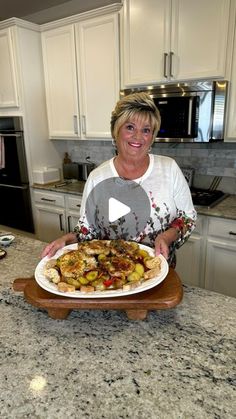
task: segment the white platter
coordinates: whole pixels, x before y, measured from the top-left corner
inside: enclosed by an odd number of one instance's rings
[[[125,296],[142,292],[152,288],[159,284],[164,280],[168,273],[169,269],[168,263],[165,258],[161,255],[159,256],[161,260],[161,269],[160,274],[156,277],[145,281],[138,287],[132,290],[112,290],[88,292],[82,292],[78,290],[71,292],[63,292],[59,291],[56,285],[48,280],[44,275],[44,271],[45,265],[48,260],[57,258],[64,253],[68,251],[77,249],[77,244],[73,244],[64,247],[57,252],[52,258],[44,257],[39,263],[36,268],[35,273],[35,278],[40,287],[41,287],[47,291],[57,295],[73,298],[85,298],[89,299],[94,298],[107,298]],[[139,244],[139,248],[147,251],[152,256],[154,256],[154,250],[147,246]]]

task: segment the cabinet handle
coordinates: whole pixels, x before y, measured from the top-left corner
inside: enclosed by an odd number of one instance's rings
[[[71,229],[70,220],[71,216],[69,216],[67,217],[68,221],[68,230],[70,233]]]
[[[81,206],[81,204],[77,204],[76,207],[80,208]]]
[[[167,69],[167,64],[168,54],[166,53],[164,53],[164,77],[167,78],[168,78]]]
[[[172,61],[174,53],[171,51],[170,52],[170,56],[169,67],[169,71],[170,77],[174,77],[172,71],[172,66],[173,62]]]
[[[50,202],[53,203],[51,202],[56,202],[56,200],[45,198],[41,198],[42,201]]]
[[[229,235],[235,235],[236,237],[236,232],[230,231],[229,230]]]
[[[83,134],[86,134],[86,116],[84,115],[82,115],[82,130]]]
[[[75,134],[78,135],[78,124],[77,115],[74,115],[73,117],[74,131]]]
[[[63,227],[62,220],[63,215],[61,214],[59,214],[60,229],[62,231],[64,231]]]

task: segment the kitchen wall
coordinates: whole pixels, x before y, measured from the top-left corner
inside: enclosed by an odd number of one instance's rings
[[[234,143],[219,143],[213,144],[209,143],[205,144],[190,143],[180,144],[175,143],[165,144],[155,143],[151,151],[155,154],[167,155],[174,158],[181,167],[190,167],[194,168],[194,186],[208,188],[216,175],[222,177],[218,188],[223,190],[229,193],[236,194],[236,142]],[[55,141],[55,145],[63,158],[64,152],[68,152],[73,161],[84,161],[87,156],[97,164],[99,164],[115,155],[115,150],[110,141],[98,141],[100,140],[88,141],[84,140],[82,141]]]

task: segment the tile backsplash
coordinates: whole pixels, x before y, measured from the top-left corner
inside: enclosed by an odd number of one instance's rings
[[[205,144],[193,143],[177,144],[179,143],[154,143],[151,151],[155,154],[167,155],[175,159],[179,166],[184,167],[190,167],[194,169],[194,184],[199,187],[208,187],[215,176],[221,176],[222,180],[218,188],[225,190],[225,192],[236,194],[236,142],[226,143],[209,143]],[[115,150],[110,140],[95,140],[55,141],[55,146],[62,155],[62,159],[65,152],[68,152],[72,161],[84,161],[89,156],[91,161],[94,161],[97,165],[110,158],[115,155]]]

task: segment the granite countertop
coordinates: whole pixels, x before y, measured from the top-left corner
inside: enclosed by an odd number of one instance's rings
[[[218,204],[212,208],[200,207],[196,207],[198,213],[204,215],[212,216],[230,219],[236,220],[236,195],[230,195],[227,197]]]
[[[212,208],[202,207],[196,207],[197,213],[203,215],[212,216],[236,220],[236,195],[229,195],[222,201],[218,204]],[[64,182],[63,182],[59,182],[47,185],[40,185],[34,184],[33,187],[35,189],[49,190],[49,191],[65,193],[69,194],[82,195],[85,182],[83,181],[74,181],[63,186],[57,186]]]
[[[43,184],[33,184],[32,187],[34,189],[40,189],[46,191],[50,191],[62,193],[73,194],[78,195],[82,195],[85,183],[84,181],[77,181],[73,180],[73,181],[62,180],[62,181],[54,183],[42,185]]]
[[[123,311],[108,311],[90,310],[72,311],[67,320],[52,320],[45,311],[32,306],[25,301],[22,293],[12,291],[12,283],[16,277],[28,277],[32,275],[45,243],[26,237],[17,235],[14,242],[7,249],[7,256],[0,260],[1,322],[1,398],[0,403],[1,419],[23,419],[27,418],[50,419],[79,418],[104,419],[141,419],[145,418],[156,419],[226,419],[235,418],[236,405],[235,400],[235,349],[236,299],[197,288],[184,286],[184,295],[182,303],[173,309],[150,312],[145,321],[130,321]]]

